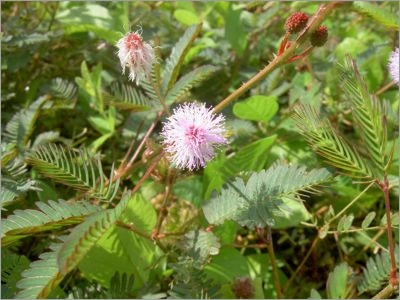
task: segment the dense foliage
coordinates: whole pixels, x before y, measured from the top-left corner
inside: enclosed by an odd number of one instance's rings
[[[2,84],[1,88],[2,162],[1,192],[2,210],[2,298],[342,298],[397,297],[398,235],[398,112],[399,90],[388,69],[389,56],[398,45],[398,24],[399,4],[395,2],[349,2],[337,3],[297,2],[61,2],[2,2]],[[168,154],[162,132],[168,117],[179,105],[195,100],[212,108],[226,119],[224,136],[204,168],[179,169]],[[153,53],[148,55],[149,74],[134,77],[123,74],[115,44],[129,32],[137,32],[152,47],[156,60],[150,64]]]

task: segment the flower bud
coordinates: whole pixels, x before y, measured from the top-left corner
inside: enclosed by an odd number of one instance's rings
[[[285,30],[290,33],[292,34],[300,32],[300,31],[306,27],[308,20],[308,16],[304,13],[301,12],[297,12],[292,14],[292,15],[288,17],[285,23]]]
[[[319,47],[323,46],[326,42],[328,38],[328,31],[326,26],[320,26],[318,29],[311,34],[310,39],[311,45],[315,47]]]
[[[232,289],[232,290],[237,298],[244,299],[248,299],[253,297],[254,295],[254,289],[251,282],[250,278],[246,277],[241,277],[243,278],[236,278],[233,284]]]

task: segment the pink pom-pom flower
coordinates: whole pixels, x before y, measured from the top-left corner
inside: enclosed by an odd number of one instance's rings
[[[399,48],[396,48],[391,54],[389,59],[388,68],[391,76],[394,81],[398,84],[399,84]]]
[[[136,84],[139,84],[141,80],[142,80],[148,76],[151,70],[152,65],[155,59],[155,55],[153,47],[150,44],[143,41],[141,35],[140,30],[135,32],[131,32],[126,35],[117,42],[116,47],[118,47],[118,55],[122,69],[122,74],[125,74],[125,68],[129,68],[129,79],[132,81],[136,81]]]
[[[226,132],[224,125],[224,116],[220,114],[216,114],[212,112],[212,108],[206,108],[205,104],[193,102],[181,105],[173,110],[173,114],[168,118],[164,125],[161,135],[164,139],[163,143],[166,151],[169,155],[171,161],[177,168],[193,170],[205,166],[206,162],[212,159],[215,155],[214,148],[220,144],[226,144],[227,141],[224,136]]]

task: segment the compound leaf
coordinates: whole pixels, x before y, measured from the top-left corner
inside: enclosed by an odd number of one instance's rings
[[[252,173],[246,184],[241,178],[236,178],[236,180],[228,183],[228,187],[222,190],[220,195],[214,198],[203,207],[204,214],[209,223],[214,224],[220,224],[229,219],[236,221],[243,226],[247,226],[250,228],[272,226],[275,224],[275,216],[283,216],[283,211],[287,208],[281,198],[286,197],[296,199],[303,192],[312,192],[316,191],[314,187],[328,180],[330,173],[325,169],[315,169],[307,172],[304,167],[279,165],[257,173]]]

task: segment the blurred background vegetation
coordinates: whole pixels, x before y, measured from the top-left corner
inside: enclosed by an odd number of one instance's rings
[[[121,74],[115,42],[127,32],[142,29],[144,40],[154,42],[161,61],[169,56],[173,47],[189,26],[202,22],[201,32],[186,55],[180,74],[185,74],[197,67],[208,64],[216,67],[215,72],[185,95],[180,102],[194,99],[215,105],[250,78],[273,59],[283,37],[285,20],[292,12],[301,11],[313,15],[320,2],[22,2],[2,1],[1,6],[2,27],[1,68],[1,83],[2,169],[14,157],[25,159],[27,151],[47,142],[55,142],[71,147],[87,146],[91,151],[100,153],[105,172],[109,174],[112,164],[121,161],[135,136],[142,137],[155,116],[158,104],[140,103],[115,111],[109,99],[116,95],[119,86],[133,85]],[[390,85],[391,79],[387,70],[388,56],[398,45],[398,2],[373,3],[373,9],[358,2],[348,2],[332,10],[323,23],[329,30],[328,43],[316,49],[306,58],[278,69],[240,98],[244,99],[253,95],[277,96],[280,111],[267,123],[236,119],[230,106],[224,110],[233,139],[227,151],[227,156],[242,149],[245,145],[270,135],[277,134],[268,154],[260,160],[260,169],[277,161],[302,164],[308,167],[326,167],[324,161],[315,154],[299,134],[290,116],[295,103],[313,104],[352,141],[354,129],[336,68],[337,63],[343,64],[346,53],[353,56],[371,92],[387,103],[390,143],[398,144],[397,114],[399,97],[397,85]],[[339,175],[324,191],[323,196],[311,196],[305,203],[306,211],[296,220],[281,220],[273,232],[282,283],[287,282],[309,250],[318,233],[314,227],[299,225],[300,221],[317,222],[342,209],[366,187]],[[315,247],[306,263],[299,271],[294,282],[285,293],[286,297],[308,298],[312,288],[323,292],[329,274],[340,261],[347,261],[355,273],[361,273],[367,259],[380,249],[387,247],[387,239],[382,230],[330,234]],[[221,252],[208,269],[209,277],[226,286],[219,295],[223,297],[234,297],[230,288],[236,277],[252,277],[254,285],[262,287],[254,293],[268,298],[276,296],[270,273],[263,261],[265,249],[236,246],[256,243],[253,232],[229,223],[216,231],[222,242]],[[175,202],[168,225],[174,230],[198,214],[203,201],[211,196],[210,179],[224,161],[224,157],[217,157],[216,161],[203,171],[181,178],[174,187]],[[27,188],[2,204],[2,219],[17,210],[35,207],[33,202],[71,198],[75,191],[43,178],[29,167],[28,178],[35,179],[42,192]],[[4,252],[3,261],[17,254],[28,258],[27,262],[14,271],[17,276],[48,247],[54,236],[38,235],[21,240]],[[378,188],[372,188],[345,214],[354,214],[354,223],[360,224],[369,212],[374,211],[376,224],[384,223],[384,200]],[[41,97],[47,100],[38,114],[27,116],[31,122],[15,146],[11,141],[6,126],[21,111],[29,109]],[[154,275],[151,282],[136,296],[166,292],[171,279],[165,270],[163,274]],[[394,226],[398,226],[398,151],[395,151],[390,180],[395,187],[392,191],[392,209],[395,213]],[[142,195],[157,207],[163,186],[155,180],[146,182],[141,190]],[[64,284],[64,293],[53,294],[60,298],[71,294],[71,281],[77,286],[89,286],[88,278],[75,273]],[[144,154],[137,168],[122,186],[132,189],[149,164]],[[147,148],[157,148],[159,124]],[[12,297],[18,289],[9,285],[1,296]],[[200,217],[187,228],[194,228],[206,224]],[[247,263],[256,268],[250,273],[239,266]],[[103,124],[94,117],[99,114],[109,121]],[[370,297],[374,292],[367,292],[361,297]],[[254,277],[263,278],[257,284]]]

